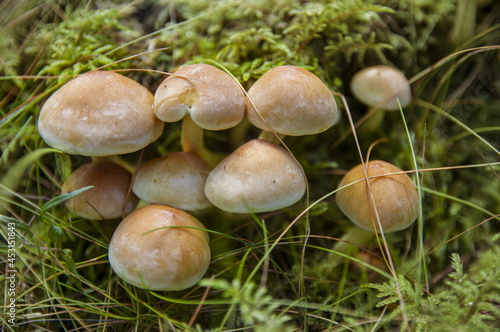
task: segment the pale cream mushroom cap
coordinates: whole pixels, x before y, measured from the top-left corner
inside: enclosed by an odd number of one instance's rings
[[[419,202],[417,190],[414,184],[408,175],[404,173],[384,176],[385,174],[403,172],[399,168],[387,162],[378,160],[367,162],[367,171],[368,177],[376,177],[369,180],[375,203],[380,220],[384,233],[395,232],[409,227],[417,218],[419,209]],[[355,224],[361,228],[369,231],[374,232],[374,223],[377,225],[373,204],[371,199],[368,195],[366,179],[339,191],[336,195],[336,202],[341,211]],[[339,184],[339,188],[359,180],[365,179],[365,175],[362,163],[349,171],[343,178]],[[380,232],[378,225],[376,230]]]
[[[217,165],[208,176],[205,188],[205,193],[208,199],[216,206],[224,211],[238,213],[249,213],[246,203],[252,212],[263,212],[277,210],[294,204],[305,194],[306,184],[301,168],[287,151],[273,143],[262,140],[252,140],[241,146]]]
[[[178,208],[187,211],[198,211],[206,209],[212,205],[205,196],[204,191],[205,182],[211,169],[209,165],[199,157],[193,154],[184,152],[171,152],[165,156],[151,160],[141,165],[137,169],[133,186],[133,190],[136,195],[145,202],[163,204]]]
[[[318,134],[328,129],[338,121],[339,117],[336,102],[330,90],[317,76],[302,68],[294,66],[278,66],[268,71],[256,81],[248,91],[248,96],[262,116],[278,134],[296,136]],[[247,117],[252,124],[262,130],[271,131],[255,110],[251,103],[247,100]]]
[[[408,80],[402,72],[397,69],[383,65],[379,65],[366,68],[356,73],[352,78],[350,84],[350,89],[356,99],[362,103],[370,107],[374,107],[380,105],[380,109],[389,110],[399,110],[398,98],[402,108],[408,106],[411,102],[411,89]],[[385,104],[379,105],[386,100]]]
[[[165,122],[175,122],[181,120],[188,114],[200,128],[210,130],[224,130],[235,126],[240,123],[244,116],[245,110],[245,95],[237,82],[229,75],[216,67],[205,64],[193,64],[180,69],[165,79],[157,89],[154,96],[154,109],[157,117]]]
[[[89,186],[95,187],[85,191],[66,201],[66,207],[71,211],[77,215],[91,220],[114,219],[131,212],[138,205],[138,198],[130,191],[131,183],[131,174],[124,168],[116,164],[108,162],[92,162],[83,165],[76,169],[68,178],[64,183],[62,187],[62,194],[74,191]]]
[[[159,291],[180,290],[188,288],[194,285],[201,279],[208,269],[210,262],[209,238],[204,226],[200,221],[186,212],[178,209],[162,205],[149,205],[136,210],[126,217],[118,226],[113,235],[109,246],[108,257],[110,264],[115,273],[127,282],[138,287]],[[171,227],[171,226],[182,226],[195,228]]]
[[[65,84],[50,97],[42,107],[38,121],[38,131],[47,144],[66,153],[90,156],[104,156],[130,153],[143,148],[158,138],[161,134],[164,124],[156,118],[152,109],[153,95],[142,85],[122,75],[108,71],[92,71],[79,76]]]

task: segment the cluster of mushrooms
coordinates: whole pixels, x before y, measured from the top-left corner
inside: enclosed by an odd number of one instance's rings
[[[186,66],[171,74],[161,83],[154,94],[135,81],[112,71],[93,71],[78,76],[57,90],[43,105],[38,120],[38,131],[47,144],[66,153],[92,157],[92,161],[76,169],[62,185],[62,194],[87,187],[91,188],[66,201],[66,207],[75,214],[91,220],[115,219],[127,215],[114,232],[109,247],[109,262],[114,271],[125,281],[138,287],[154,290],[179,290],[189,288],[198,282],[207,271],[211,259],[208,234],[205,227],[194,215],[200,216],[213,206],[231,213],[256,213],[277,210],[294,204],[302,198],[306,189],[306,177],[301,166],[273,137],[309,135],[324,132],[339,120],[336,102],[331,92],[319,78],[305,69],[293,66],[279,66],[270,70],[254,83],[247,93],[230,75],[212,65],[196,64]],[[350,170],[341,181],[337,199],[338,207],[358,226],[371,231],[390,232],[408,227],[416,218],[418,207],[417,191],[411,179],[397,167],[382,161],[371,161]],[[396,77],[405,76],[389,67],[377,66],[360,79],[353,93],[369,106],[378,105],[386,100],[399,98],[401,106],[409,102],[410,92],[408,84],[380,92],[386,70],[397,72]],[[261,138],[246,142],[228,156],[222,156],[207,149],[203,141],[204,130],[224,130],[237,126],[246,116],[250,123],[262,130]],[[126,164],[119,156],[140,150],[156,140],[162,133],[165,122],[182,121],[181,150],[137,165]],[[383,229],[373,223],[375,209]],[[369,102],[362,99],[370,95],[382,94]],[[367,190],[367,176],[371,189]],[[141,200],[143,207],[136,208]]]

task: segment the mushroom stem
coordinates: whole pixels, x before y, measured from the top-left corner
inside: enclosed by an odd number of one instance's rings
[[[374,112],[361,123],[357,132],[358,133],[362,135],[366,135],[370,134],[374,132],[379,128],[380,128],[384,120],[386,111],[382,109],[378,109]]]
[[[458,0],[457,5],[456,14],[456,18],[451,35],[452,42],[459,44],[465,42],[469,39],[473,37],[475,30],[476,26],[477,12],[477,0]]]
[[[374,238],[375,234],[372,232],[364,230],[358,227],[352,227],[348,232],[344,234],[340,240],[336,242],[332,249],[332,252],[328,253],[327,260],[328,264],[327,265],[330,270],[330,272],[339,265],[344,262],[345,256],[350,254],[355,246],[365,246],[368,242]]]
[[[276,134],[269,131],[263,130],[258,137],[258,139],[268,141],[277,145],[280,145],[281,143],[281,142],[276,135],[277,135],[282,139],[286,136],[284,135]]]
[[[118,155],[112,155],[108,156],[98,156],[100,157],[94,156],[92,157],[92,161],[95,162],[108,162],[116,164],[124,168],[131,173],[135,173],[134,172],[136,168],[136,165],[132,164],[124,159]]]
[[[248,141],[248,135],[250,128],[251,130],[252,124],[248,121],[249,120],[245,117],[238,125],[232,128],[231,129],[229,134],[230,136],[230,145],[233,150],[235,150],[236,149],[247,141]]]
[[[204,130],[196,124],[188,114],[186,114],[183,120],[182,125],[181,141],[182,151],[195,154],[204,160],[213,167],[217,165],[225,156],[224,154],[211,151],[207,149],[204,143]]]

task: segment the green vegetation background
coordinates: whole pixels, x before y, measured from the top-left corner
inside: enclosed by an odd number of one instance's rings
[[[500,3],[494,1],[436,0],[302,1],[295,0],[219,1],[179,0],[106,1],[0,1],[0,203],[2,264],[16,264],[16,325],[9,324],[6,272],[2,272],[2,327],[7,331],[176,331],[204,330],[226,331],[342,331],[492,331],[500,329],[500,177],[498,172],[500,132]],[[334,204],[334,191],[343,173],[359,163],[359,155],[341,97],[336,99],[343,116],[339,124],[322,134],[305,137],[287,137],[285,142],[303,166],[309,182],[309,204],[305,199],[293,207],[257,216],[231,216],[215,210],[199,219],[212,231],[213,262],[201,286],[181,292],[147,292],[123,283],[111,270],[107,261],[107,248],[111,234],[119,221],[93,222],[73,216],[65,209],[59,189],[71,170],[88,161],[85,157],[65,155],[46,146],[36,131],[36,118],[45,98],[74,76],[98,68],[118,70],[154,91],[164,75],[156,71],[170,72],[182,65],[195,62],[216,63],[228,69],[247,89],[268,69],[283,64],[301,66],[318,75],[334,92],[344,95],[355,122],[368,111],[351,96],[348,85],[353,73],[370,65],[384,64],[400,68],[411,81],[415,101],[402,112],[389,112],[381,126],[358,136],[363,156],[375,141],[370,159],[383,159],[405,170],[420,169],[422,217],[410,229],[385,236],[396,270],[391,272],[381,257],[382,248],[373,240],[362,251],[352,246],[353,261],[331,268],[332,246],[353,227]],[[257,136],[257,130],[206,132],[207,144],[213,149],[229,153],[242,142]],[[179,150],[180,124],[167,125],[161,138],[143,151],[145,160]],[[16,257],[12,261],[8,254],[9,226],[15,225]],[[124,156],[131,162],[137,162],[139,153]],[[462,11],[468,5],[478,9]],[[309,213],[301,213],[312,203]]]

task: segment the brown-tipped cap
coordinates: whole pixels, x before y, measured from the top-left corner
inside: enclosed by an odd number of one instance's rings
[[[206,180],[211,169],[207,163],[197,156],[193,154],[184,152],[172,152],[163,157],[154,159],[138,167],[133,186],[133,190],[136,195],[145,202],[162,204],[188,211],[199,211],[209,208],[211,204],[206,197],[204,193],[204,188]]]
[[[228,212],[241,213],[249,213],[248,208],[254,212],[263,212],[277,210],[291,205],[297,202],[305,193],[306,183],[301,168],[287,151],[273,143],[262,140],[252,140],[241,146],[217,165],[209,175],[205,187],[205,193],[208,199],[217,207]]]
[[[353,77],[350,83],[350,89],[356,99],[362,103],[370,107],[374,107],[387,100],[387,102],[380,106],[381,109],[390,110],[399,110],[398,98],[402,108],[408,106],[411,102],[411,90],[409,82],[402,72],[394,68],[382,65],[380,65],[366,68],[356,73]]]
[[[163,123],[156,118],[152,109],[153,96],[145,87],[131,79],[117,73],[106,71],[94,71],[79,76],[66,84],[53,94],[42,107],[38,121],[38,130],[45,142],[49,145],[66,153],[90,156],[103,156],[129,153],[142,149],[160,136],[163,128]]]
[[[129,213],[138,205],[138,198],[131,192],[129,193],[131,182],[131,175],[127,170],[120,166],[113,163],[105,162],[91,162],[80,167],[73,172],[64,183],[62,189],[62,194],[74,191],[89,186],[94,187],[66,201],[66,205],[68,209],[77,215],[91,220],[112,219],[121,217],[123,213]]]
[[[339,116],[335,100],[329,89],[317,76],[302,68],[294,66],[280,66],[272,69],[267,72],[255,82],[248,92],[249,97],[262,116],[278,134],[296,136],[316,134],[325,131],[337,122]],[[257,113],[251,103],[247,100],[247,117],[252,124],[261,129],[269,131],[268,127]]]
[[[109,247],[108,258],[113,271],[127,282],[139,287],[157,291],[180,290],[188,288],[196,284],[206,272],[210,263],[210,252],[208,235],[203,224],[194,217],[184,211],[162,205],[149,205],[136,210],[121,222],[112,237]],[[169,226],[184,226],[189,228]]]
[[[383,175],[392,173],[403,172],[397,167],[384,161],[374,160],[367,163],[367,171],[368,177],[376,177],[369,180],[375,203],[380,220],[384,233],[392,232],[404,229],[410,226],[417,219],[419,208],[418,194],[415,186],[408,175],[404,173],[384,176]],[[374,232],[374,222],[377,226],[374,207],[371,199],[368,195],[366,180],[364,180],[338,191],[336,195],[336,202],[341,211],[354,223],[361,228]],[[362,163],[352,169],[344,176],[339,185],[339,188],[362,179],[365,179],[365,175]],[[380,232],[378,225],[376,230]]]
[[[244,93],[236,81],[226,73],[213,66],[204,64],[194,64],[181,68],[164,80],[155,92],[154,99],[154,108],[157,117],[166,122],[175,122],[183,119],[185,115],[189,114],[194,122],[201,128],[209,130],[224,130],[235,126],[242,121],[245,111],[245,98]]]

